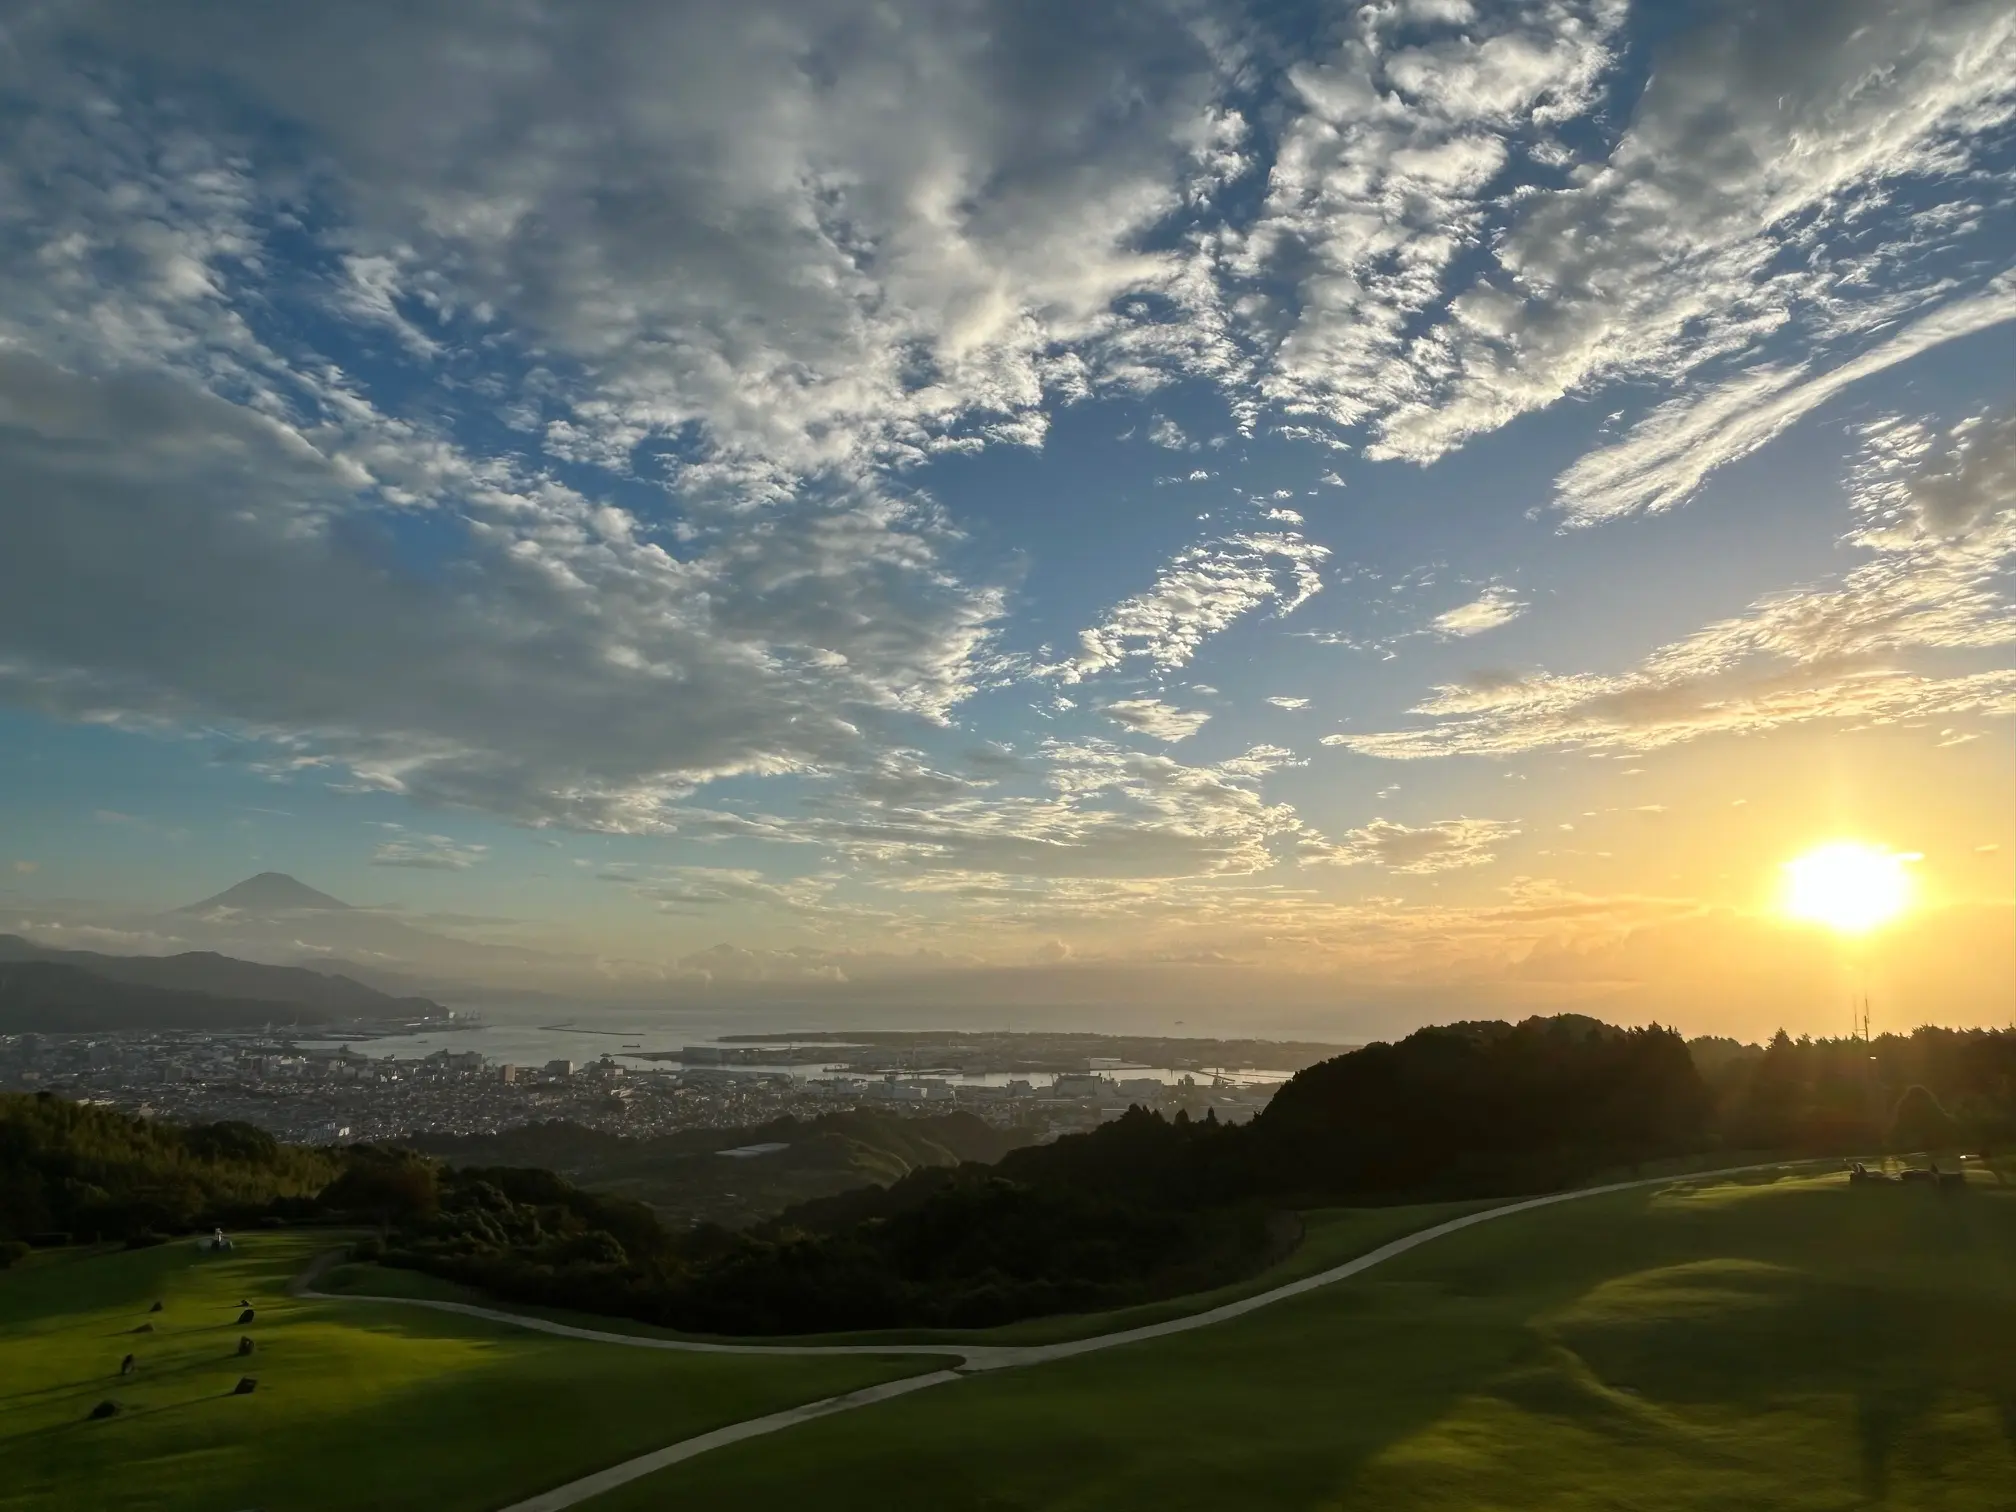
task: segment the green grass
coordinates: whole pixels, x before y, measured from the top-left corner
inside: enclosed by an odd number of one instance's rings
[[[1375,1509],[1379,1512],[1597,1512],[1721,1512],[1725,1509],[2008,1509],[2016,1494],[2016,1192],[1983,1173],[1965,1195],[1902,1187],[1851,1190],[1840,1175],[1706,1181],[1594,1198],[1506,1218],[1441,1239],[1360,1277],[1215,1328],[955,1384],[713,1453],[595,1501],[592,1512],[727,1506],[743,1511],[884,1509],[901,1486],[945,1512],[1033,1509]]]
[[[0,1274],[0,1512],[75,1508],[210,1512],[474,1512],[499,1506],[697,1432],[933,1366],[927,1359],[766,1360],[683,1355],[564,1340],[417,1309],[289,1299],[284,1284],[333,1239],[329,1233],[252,1234],[232,1256],[207,1257],[185,1242],[134,1252],[47,1254]],[[112,1421],[86,1422],[92,1404],[110,1398],[125,1410]],[[128,1350],[139,1356],[139,1373],[122,1381],[116,1372]],[[241,1333],[257,1340],[257,1354],[244,1361],[233,1354]],[[242,1374],[260,1381],[252,1396],[228,1394]],[[236,1324],[241,1298],[258,1312],[253,1325]],[[154,1334],[129,1332],[152,1321]]]

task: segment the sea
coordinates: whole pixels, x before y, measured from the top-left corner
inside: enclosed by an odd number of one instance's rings
[[[344,1044],[371,1058],[419,1059],[440,1050],[481,1053],[491,1063],[538,1067],[559,1059],[588,1064],[606,1056],[632,1069],[674,1069],[674,1065],[645,1057],[695,1046],[722,1046],[729,1035],[763,1032],[742,1015],[599,1007],[576,1014],[560,1008],[512,1005],[486,1009],[470,1021],[413,1032],[360,1038],[295,1040],[302,1047],[332,1049]],[[801,1079],[834,1075],[841,1067],[839,1060],[779,1061],[772,1063],[736,1063],[730,1070],[787,1074]],[[945,1076],[949,1081],[971,1085],[1003,1085],[1020,1078],[1042,1087],[1054,1079],[1047,1073],[1000,1073]],[[1107,1073],[1126,1078],[1152,1078],[1171,1083],[1200,1073],[1175,1068],[1132,1065]],[[1226,1074],[1229,1081],[1272,1082],[1286,1079],[1286,1072],[1243,1071]],[[910,1068],[907,1052],[891,1046],[876,1060],[886,1069]],[[837,1050],[831,1041],[820,1041],[820,1050]],[[941,1069],[917,1065],[919,1071]]]

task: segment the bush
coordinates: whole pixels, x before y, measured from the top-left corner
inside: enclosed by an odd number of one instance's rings
[[[350,1249],[350,1260],[364,1262],[378,1262],[385,1257],[386,1247],[382,1240],[375,1236],[368,1236],[355,1242]]]
[[[31,1247],[28,1243],[18,1240],[0,1241],[0,1270],[9,1269],[31,1253]]]

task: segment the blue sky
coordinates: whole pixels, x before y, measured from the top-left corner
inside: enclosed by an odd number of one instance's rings
[[[11,928],[132,949],[218,943],[157,913],[270,867],[460,940],[538,949],[549,983],[652,995],[939,992],[987,1003],[1181,997],[1234,1020],[1258,996],[1329,1026],[1567,1004],[1753,1029],[1764,1012],[1831,1023],[1841,954],[1773,910],[1782,860],[1844,834],[1920,857],[1918,915],[1878,952],[1897,992],[1934,1017],[1999,1020],[2016,988],[2009,877],[2016,408],[2016,14],[2007,3],[1849,0],[1823,7],[1407,0],[1369,6],[662,4],[258,6],[0,5],[0,901]]]

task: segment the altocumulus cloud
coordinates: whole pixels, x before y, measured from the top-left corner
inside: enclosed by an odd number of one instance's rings
[[[1110,720],[1128,729],[1172,743],[1186,739],[1198,732],[1212,717],[1206,711],[1183,710],[1153,698],[1115,700],[1106,705],[1103,711]]]
[[[1380,819],[1346,833],[1337,847],[1305,853],[1305,860],[1347,866],[1372,864],[1402,873],[1427,873],[1487,864],[1495,859],[1495,846],[1519,833],[1518,825],[1509,822],[1465,817],[1416,826]]]

